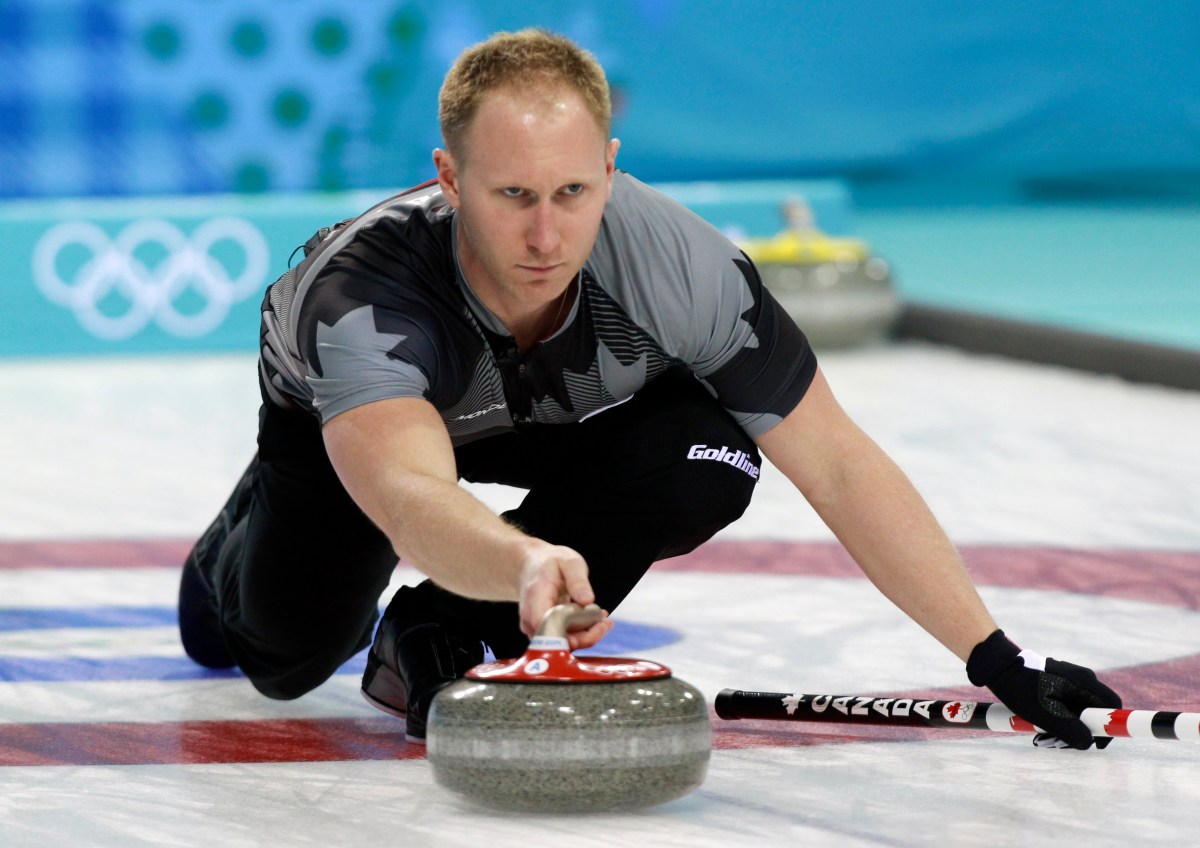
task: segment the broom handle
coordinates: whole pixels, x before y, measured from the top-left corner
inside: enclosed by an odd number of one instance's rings
[[[884,697],[853,695],[826,695],[764,692],[724,689],[716,696],[715,707],[718,716],[725,719],[752,719],[988,730],[998,732],[1035,733],[1041,729],[1018,717],[1002,704],[961,700],[938,700],[908,697]],[[1146,710],[1087,708],[1079,716],[1094,736],[1200,741],[1200,713]]]

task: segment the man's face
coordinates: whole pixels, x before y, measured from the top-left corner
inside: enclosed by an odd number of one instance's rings
[[[458,213],[458,256],[464,272],[475,293],[502,319],[519,319],[552,304],[570,284],[592,250],[611,187],[618,141],[608,142],[577,92],[565,87],[550,95],[503,89],[487,94],[480,104],[459,151],[454,154],[441,150],[435,152],[438,176],[448,202]]]

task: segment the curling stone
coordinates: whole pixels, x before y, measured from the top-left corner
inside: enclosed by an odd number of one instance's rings
[[[819,348],[847,348],[879,341],[887,336],[901,313],[902,303],[894,289],[889,263],[872,253],[863,240],[831,237],[817,229],[806,204],[798,200],[791,200],[783,206],[787,229],[770,239],[746,240],[738,244],[755,263],[765,286],[804,332],[813,346]]]
[[[435,696],[428,721],[427,756],[438,784],[483,805],[499,809],[541,812],[578,812],[637,808],[663,803],[685,795],[703,782],[711,749],[711,730],[706,703],[700,692],[658,664],[646,660],[571,655],[566,635],[571,630],[586,628],[600,619],[600,608],[565,604],[550,609],[523,657],[479,665]]]

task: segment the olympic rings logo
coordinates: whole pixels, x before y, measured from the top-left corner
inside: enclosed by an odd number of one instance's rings
[[[226,318],[232,305],[262,290],[268,272],[269,248],[260,231],[242,218],[226,217],[204,221],[189,237],[173,224],[163,219],[144,219],[129,224],[112,239],[97,225],[84,221],[69,221],[54,226],[41,237],[33,251],[33,275],[38,289],[52,303],[70,309],[86,331],[104,340],[125,340],[153,323],[174,337],[195,338],[215,330]],[[218,256],[228,258],[230,244],[240,256],[240,272],[232,273]],[[200,307],[181,310],[181,300],[200,300]]]

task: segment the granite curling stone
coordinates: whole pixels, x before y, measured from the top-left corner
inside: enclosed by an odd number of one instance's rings
[[[893,283],[890,267],[886,261],[874,255],[863,240],[831,237],[816,228],[810,210],[802,201],[794,199],[784,205],[785,230],[771,239],[741,241],[739,245],[756,265],[763,283],[783,308],[796,322],[815,348],[833,349],[855,347],[878,342],[887,337],[900,317],[903,305]]]
[[[433,701],[428,724],[427,756],[438,784],[479,804],[497,809],[537,812],[581,812],[638,808],[664,803],[687,794],[704,782],[713,736],[703,694],[661,665],[643,660],[571,655],[566,638],[567,631],[586,627],[600,619],[600,609],[566,604],[551,609],[523,657],[476,666],[462,679],[440,691]]]

